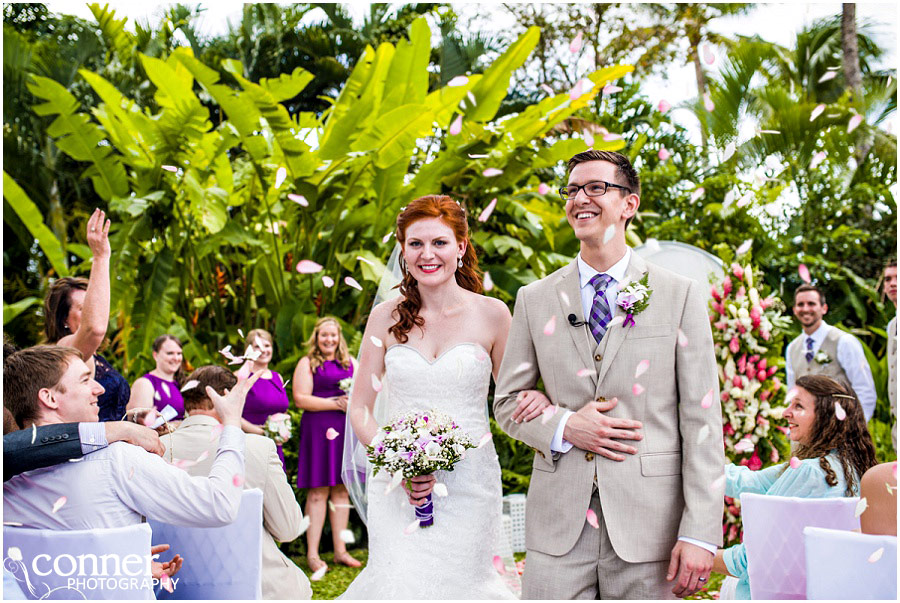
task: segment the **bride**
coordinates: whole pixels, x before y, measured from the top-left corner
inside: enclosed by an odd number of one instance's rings
[[[510,311],[502,301],[481,295],[482,285],[475,254],[469,243],[465,211],[448,196],[427,195],[412,202],[398,215],[396,236],[401,248],[400,266],[403,273],[399,297],[374,306],[362,340],[359,368],[352,394],[349,419],[360,442],[367,446],[378,431],[374,409],[377,390],[385,388],[388,417],[434,408],[450,416],[477,444],[490,430],[486,411],[489,381],[499,370],[511,321]],[[390,476],[382,472],[367,482],[369,553],[367,565],[341,597],[347,599],[515,599],[492,561],[501,528],[501,473],[494,446],[491,442],[469,452],[453,471],[413,478],[389,491]],[[524,393],[514,416],[523,421],[535,419],[550,402],[538,391]],[[416,527],[413,505],[422,505],[437,483],[444,484],[437,492],[447,496],[433,496],[434,524],[425,528]]]

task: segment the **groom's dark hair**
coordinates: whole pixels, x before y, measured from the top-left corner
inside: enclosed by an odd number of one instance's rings
[[[577,154],[570,158],[567,164],[567,178],[576,165],[583,163],[594,161],[605,161],[611,163],[616,166],[616,176],[622,181],[612,184],[620,184],[629,188],[631,192],[639,196],[641,191],[640,179],[636,171],[628,158],[619,152],[595,150],[591,149]],[[633,218],[629,218],[626,223],[626,227],[630,224]]]

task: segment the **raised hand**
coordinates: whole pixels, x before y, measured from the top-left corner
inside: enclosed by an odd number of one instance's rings
[[[617,452],[635,454],[637,449],[617,440],[640,440],[644,437],[635,430],[642,429],[642,423],[634,420],[611,418],[603,414],[613,409],[618,403],[617,397],[607,401],[592,401],[568,418],[563,435],[564,439],[581,449],[591,451],[615,461],[622,461],[626,458]]]
[[[241,417],[247,394],[252,387],[260,377],[264,371],[258,371],[246,379],[240,379],[232,390],[225,390],[225,396],[220,396],[211,386],[206,386],[206,391],[207,395],[212,402],[221,420],[223,425],[233,425],[241,428]]]
[[[160,562],[153,560],[151,563],[151,573],[153,578],[158,580],[165,574],[170,577],[177,573],[181,568],[183,563],[183,559],[178,553],[170,561],[164,562]],[[151,557],[166,551],[170,548],[170,544],[160,544],[151,547]]]
[[[544,409],[552,405],[552,403],[543,392],[536,390],[523,390],[517,396],[517,405],[512,415],[512,420],[516,423],[528,422],[541,415]]]
[[[111,249],[108,237],[111,221],[106,219],[105,212],[99,209],[95,209],[88,221],[87,228],[87,242],[95,258],[109,258],[111,254]]]

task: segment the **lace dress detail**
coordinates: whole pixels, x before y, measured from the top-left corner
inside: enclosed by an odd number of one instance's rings
[[[382,471],[368,483],[368,514],[369,555],[367,567],[360,573],[341,598],[352,599],[516,599],[513,593],[493,565],[493,556],[500,542],[502,505],[501,471],[493,443],[489,442],[481,448],[467,451],[467,456],[450,472],[437,472],[436,479],[447,486],[448,497],[434,496],[434,525],[405,534],[404,530],[416,519],[402,486],[384,495],[390,478]],[[414,411],[436,409],[449,415],[467,432],[476,444],[489,429],[486,406],[492,364],[489,354],[478,344],[465,343],[453,346],[431,362],[415,348],[402,344],[392,346],[386,350],[384,388],[389,389],[387,417]]]

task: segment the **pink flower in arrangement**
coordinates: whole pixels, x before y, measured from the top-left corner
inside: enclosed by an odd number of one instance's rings
[[[769,422],[766,418],[761,415],[757,415],[757,423],[764,426],[768,427],[769,426]]]
[[[727,402],[729,398],[729,396],[728,392],[724,391],[722,391],[720,396],[722,401],[725,402]]]
[[[748,466],[752,471],[756,471],[762,468],[762,462],[758,454],[757,450],[754,449],[752,456],[750,457]]]
[[[765,308],[766,309],[772,305],[773,301],[771,297],[767,297],[761,300],[760,301],[760,305],[764,311]]]
[[[736,524],[732,524],[729,530],[728,538],[729,542],[735,540],[738,536],[738,529]]]
[[[732,378],[732,383],[734,387],[738,387],[738,388],[742,387],[742,382],[740,376],[736,375]]]
[[[780,460],[780,456],[776,448],[774,447],[773,447],[771,452],[770,459],[772,463],[776,463]]]
[[[738,328],[739,333],[742,334],[742,335],[746,333],[746,329],[742,324],[738,324],[737,328]],[[735,350],[734,350],[735,352],[737,351]]]
[[[733,288],[732,280],[727,275],[723,281],[723,292],[724,296],[728,296],[731,292]]]
[[[719,314],[721,315],[725,315],[725,309],[723,304],[719,302],[714,302],[712,305],[713,309]]]
[[[725,434],[730,436],[735,434],[735,430],[733,426],[729,423],[726,423],[723,429],[723,430]]]
[[[735,401],[736,406],[739,411],[743,411],[744,407],[744,400],[740,398],[736,398]]]
[[[733,275],[738,279],[742,280],[744,272],[742,267],[737,263],[733,263],[731,267]]]
[[[737,337],[733,337],[729,343],[729,348],[732,353],[735,354],[739,351],[740,347],[740,343]]]
[[[759,370],[766,370],[767,368],[767,361],[764,357],[763,359],[759,360],[758,367]]]
[[[717,330],[724,331],[726,328],[726,323],[723,321],[719,321],[713,324],[715,326]]]
[[[748,365],[748,367],[745,374],[746,374],[747,378],[751,380],[755,378],[757,374],[754,366],[752,365]]]
[[[770,378],[777,372],[777,368],[776,366],[772,366],[768,368],[768,377]]]
[[[761,392],[760,396],[760,400],[762,401],[766,401],[769,397],[771,392],[769,390],[765,390]]]
[[[746,458],[739,460],[738,464],[744,466],[749,466],[749,459]]]
[[[738,290],[736,294],[736,298],[741,298],[745,296],[746,295],[746,291],[745,286],[741,285]]]
[[[764,330],[760,330],[760,335],[764,341],[768,341],[770,338],[770,334],[768,331]]]
[[[715,301],[721,301],[721,297],[716,286],[714,285],[712,286],[711,287],[711,295]]]
[[[754,363],[758,362],[760,357],[759,356],[758,354],[753,354],[755,355],[752,355],[748,358],[749,362],[753,362]]]
[[[737,368],[739,373],[744,373],[746,369],[747,354],[742,354],[737,362]]]

